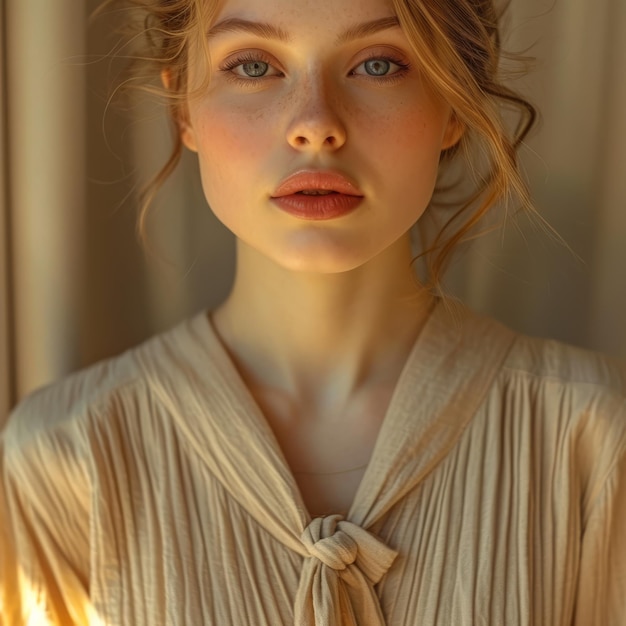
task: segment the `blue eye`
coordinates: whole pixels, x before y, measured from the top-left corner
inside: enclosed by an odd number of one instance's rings
[[[224,73],[227,77],[242,83],[246,82],[255,83],[267,78],[281,76],[281,72],[274,66],[269,58],[261,52],[254,51],[250,51],[243,54],[238,55],[228,60],[220,67],[220,71]]]
[[[372,76],[382,76],[387,75],[391,68],[391,61],[384,59],[372,59],[365,62],[364,66],[366,73]]]
[[[265,62],[261,61],[254,61],[241,64],[241,69],[245,75],[255,78],[264,76],[268,72],[269,64]]]
[[[350,74],[363,77],[367,79],[374,79],[378,81],[395,81],[401,79],[407,72],[410,68],[409,63],[394,57],[382,55],[384,56],[374,56],[361,62]]]

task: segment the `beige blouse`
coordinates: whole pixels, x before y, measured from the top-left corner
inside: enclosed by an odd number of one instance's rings
[[[11,418],[1,440],[3,482],[0,491],[0,611],[2,624],[76,624],[150,626],[452,626],[625,626],[626,617],[626,371],[602,357],[556,343],[517,335],[493,321],[438,305],[432,313],[407,362],[386,415],[372,457],[347,517],[310,518],[275,438],[203,314],[119,357],[95,366],[28,397]]]

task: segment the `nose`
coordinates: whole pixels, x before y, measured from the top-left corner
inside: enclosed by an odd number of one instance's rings
[[[305,85],[300,84],[294,88],[298,91],[292,96],[295,105],[292,109],[292,117],[287,129],[287,141],[296,150],[305,152],[336,151],[346,143],[346,129],[337,109],[338,100],[337,95],[331,93],[332,89],[325,85],[320,75],[309,79]]]

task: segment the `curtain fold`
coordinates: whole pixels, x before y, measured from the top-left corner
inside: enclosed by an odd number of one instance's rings
[[[35,0],[9,0],[5,3],[7,68],[8,172],[10,177],[8,206],[11,228],[11,254],[14,358],[13,367],[17,395],[22,394],[74,368],[77,351],[75,328],[80,324],[79,295],[82,286],[82,225],[85,206],[85,136],[84,132],[85,102],[84,58],[85,14],[83,3],[72,0],[56,0],[52,3]]]
[[[624,274],[626,265],[626,2],[616,2],[611,5],[606,34],[607,50],[605,70],[606,100],[603,120],[601,161],[602,165],[599,182],[599,204],[597,216],[598,223],[593,244],[595,252],[593,263],[596,278],[591,296],[590,344],[601,350],[617,353],[626,359],[626,278]]]
[[[6,121],[6,47],[4,9],[4,3],[0,3],[0,153],[1,157],[0,164],[0,427],[2,423],[2,416],[6,415],[10,407],[15,402],[15,392],[12,371],[12,338],[11,325],[12,303],[9,283],[10,269],[10,250],[8,200],[8,165]]]

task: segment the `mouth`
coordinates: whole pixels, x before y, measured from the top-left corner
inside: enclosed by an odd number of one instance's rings
[[[360,206],[364,197],[357,185],[342,173],[330,171],[300,171],[286,178],[278,187],[270,199],[281,210],[299,219],[306,220],[329,220],[338,218],[348,214]]]
[[[305,196],[322,196],[334,194],[340,194],[348,196],[364,197],[357,185],[342,173],[328,170],[324,171],[320,170],[305,170],[294,173],[281,182],[271,197],[277,198],[294,195]]]
[[[304,190],[296,192],[296,195],[300,195],[317,196],[335,194],[340,193],[332,190],[312,189],[310,190]]]

